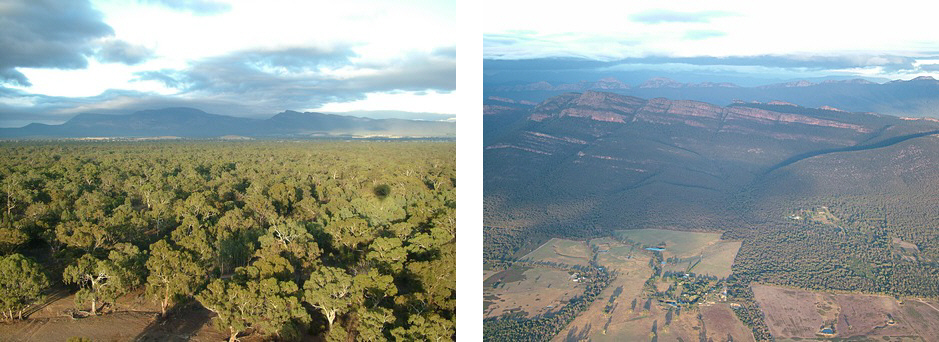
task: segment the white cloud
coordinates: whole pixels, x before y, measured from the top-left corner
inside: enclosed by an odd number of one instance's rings
[[[486,46],[484,56],[507,58],[530,58],[533,54],[577,56],[584,55],[602,59],[609,59],[655,55],[678,56],[746,56],[776,54],[838,54],[876,51],[882,54],[909,55],[923,51],[939,51],[939,41],[934,39],[933,12],[924,9],[921,2],[897,1],[869,7],[858,3],[815,1],[755,2],[728,1],[613,2],[597,0],[579,0],[575,6],[547,5],[538,1],[498,1],[488,0],[479,5],[492,9],[491,16],[483,28],[484,33],[532,38],[519,45]],[[654,10],[665,10],[686,13],[727,13],[732,15],[712,17],[705,21],[642,23],[630,20],[631,15]],[[697,41],[687,39],[687,33],[696,30],[707,30],[727,34]],[[592,36],[607,36],[607,42],[585,39]],[[617,46],[617,41],[633,41],[633,45]],[[560,35],[565,33],[577,33],[580,37]]]
[[[101,63],[91,59],[86,69],[68,70],[32,68],[20,68],[19,70],[30,79],[32,87],[15,86],[11,87],[34,93],[51,96],[72,97],[86,97],[99,95],[109,89],[126,90],[134,90],[144,92],[152,92],[165,95],[177,93],[175,89],[168,88],[159,82],[130,82],[136,77],[132,74],[138,70],[140,66],[130,66],[122,64],[108,63]]]
[[[88,68],[72,70],[40,68],[15,68],[31,82],[31,86],[10,86],[29,94],[74,98],[94,97],[110,90],[126,90],[196,101],[198,96],[210,101],[219,94],[168,88],[165,83],[155,80],[141,80],[140,73],[145,72],[188,70],[204,61],[245,51],[280,50],[293,48],[326,50],[349,49],[354,53],[348,66],[328,66],[299,70],[258,64],[259,69],[288,81],[317,74],[324,79],[380,78],[389,71],[387,66],[400,66],[410,72],[410,65],[402,62],[443,49],[454,49],[456,36],[455,1],[424,0],[400,2],[374,0],[342,1],[242,0],[220,1],[228,10],[198,13],[190,9],[167,6],[168,1],[92,0],[92,6],[103,14],[103,21],[113,29],[114,35],[108,38],[151,52],[150,58],[131,66],[118,63],[101,63],[92,56],[88,56]],[[364,100],[341,104],[351,110],[368,109],[390,109],[410,111],[457,112],[442,105],[440,97],[453,98],[452,94],[401,92],[392,99],[388,93],[372,93]],[[133,97],[101,104],[101,108],[110,109],[133,103]],[[413,90],[413,81],[404,80],[402,87]],[[396,83],[381,84],[384,89],[396,89]],[[29,103],[24,99],[8,99],[14,103]],[[97,108],[92,103],[81,110]],[[384,103],[395,108],[381,108]],[[407,101],[395,100],[407,96]]]
[[[368,93],[365,100],[346,102],[329,103],[318,108],[306,109],[304,111],[329,112],[341,112],[371,110],[396,110],[414,112],[453,114],[459,113],[458,107],[459,101],[456,92],[444,93],[430,92],[386,92]]]

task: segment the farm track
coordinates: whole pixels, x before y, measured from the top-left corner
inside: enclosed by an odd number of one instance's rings
[[[931,304],[925,301],[917,299],[917,301],[930,307],[938,312],[939,312],[939,308],[937,308]]]

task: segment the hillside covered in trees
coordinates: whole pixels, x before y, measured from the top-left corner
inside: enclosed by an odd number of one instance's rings
[[[0,209],[0,310],[6,320],[30,319],[25,313],[55,287],[74,292],[76,309],[87,315],[109,315],[123,294],[143,290],[161,309],[163,317],[189,302],[214,312],[214,327],[232,339],[248,335],[289,341],[312,335],[331,341],[446,340],[455,339],[455,145],[451,142],[181,142],[109,142],[3,143],[0,147]]]

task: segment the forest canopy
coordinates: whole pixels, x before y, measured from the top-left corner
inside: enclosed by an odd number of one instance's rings
[[[76,308],[95,316],[109,313],[125,293],[144,292],[161,307],[162,316],[182,302],[196,303],[215,313],[214,325],[232,339],[249,334],[286,339],[320,335],[330,341],[447,340],[455,339],[455,145],[451,142],[389,142],[367,141],[337,142],[181,142],[8,142],[0,145],[0,216],[0,308],[5,319],[22,319],[21,312],[55,287],[76,291]]]

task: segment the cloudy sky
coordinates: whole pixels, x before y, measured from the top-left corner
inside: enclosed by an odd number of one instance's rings
[[[494,8],[484,26],[484,58],[491,60],[523,60],[564,58],[573,63],[550,63],[553,68],[588,68],[592,70],[624,71],[651,70],[711,73],[715,75],[761,75],[765,78],[792,79],[831,76],[857,76],[872,79],[907,79],[927,75],[939,78],[939,38],[934,27],[935,12],[916,1],[892,1],[876,5],[837,1],[612,1],[582,0],[559,6],[544,6],[538,1],[490,1],[488,5]],[[496,62],[488,65],[504,67],[510,64]],[[591,64],[584,60],[601,62]]]
[[[266,118],[284,110],[337,112],[383,110],[455,114],[456,26],[455,0],[364,1],[80,0],[0,0],[0,127],[17,127],[32,122],[58,124],[79,113],[124,113],[135,110],[180,106],[195,107],[212,113]]]

